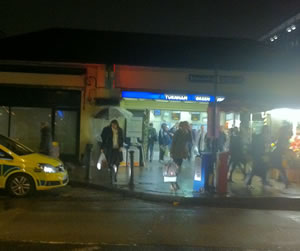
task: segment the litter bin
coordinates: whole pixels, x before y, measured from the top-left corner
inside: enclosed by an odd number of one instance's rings
[[[218,193],[223,194],[227,193],[227,182],[228,164],[229,152],[222,152],[218,154],[217,167],[217,173],[216,171],[217,179],[216,177],[217,182],[216,186],[217,190]]]
[[[54,142],[53,140],[52,145],[50,152],[50,156],[55,158],[59,158],[60,153],[58,152],[60,151],[59,148],[59,143],[55,141]]]
[[[208,152],[206,153],[202,153],[201,156],[199,155],[195,157],[195,171],[193,187],[193,191],[200,192],[208,191],[211,185],[209,181],[210,175],[212,174],[213,168],[213,162],[212,153]]]

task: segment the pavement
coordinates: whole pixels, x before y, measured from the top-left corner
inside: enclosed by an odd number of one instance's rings
[[[70,184],[78,186],[82,186],[97,189],[114,191],[124,195],[152,201],[191,204],[219,207],[235,207],[246,208],[269,209],[294,210],[300,210],[300,184],[292,184],[288,189],[284,189],[284,184],[273,179],[269,178],[270,186],[263,186],[259,177],[254,177],[252,183],[252,189],[248,189],[245,184],[244,177],[238,168],[233,175],[233,182],[227,184],[227,194],[222,194],[193,191],[194,177],[194,160],[189,161],[185,160],[178,178],[179,189],[175,191],[171,188],[170,183],[165,183],[163,179],[162,170],[164,164],[154,159],[152,162],[146,161],[143,167],[138,166],[134,167],[134,186],[129,186],[130,176],[130,167],[121,166],[119,169],[117,182],[111,183],[110,174],[108,169],[98,170],[95,165],[91,166],[88,180],[86,174],[87,169],[85,167],[66,163],[70,176]],[[165,162],[169,161],[166,158]]]

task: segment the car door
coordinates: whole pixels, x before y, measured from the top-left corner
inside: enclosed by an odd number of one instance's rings
[[[13,157],[4,150],[0,148],[0,188],[4,188],[5,183],[5,179],[9,172],[13,171],[19,168],[14,165],[14,161]]]

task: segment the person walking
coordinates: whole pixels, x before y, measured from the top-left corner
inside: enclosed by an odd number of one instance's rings
[[[123,160],[123,154],[122,149],[124,141],[122,128],[121,129],[117,120],[112,120],[109,126],[105,127],[102,132],[101,135],[102,142],[101,146],[101,150],[105,155],[109,167],[111,171],[111,177],[112,181],[117,181],[117,177],[118,169],[120,164]]]
[[[163,123],[159,132],[159,161],[162,162],[164,161],[164,157],[169,145],[171,141],[170,135],[168,131],[168,129],[166,123]]]
[[[283,166],[283,157],[287,152],[289,149],[289,145],[290,147],[289,141],[292,136],[292,132],[291,128],[287,125],[283,126],[279,129],[279,134],[275,150],[272,152],[271,157],[272,167],[278,169],[280,174],[281,178],[285,185],[285,188],[288,188],[289,184],[287,176],[285,170]]]
[[[188,123],[189,122],[184,121],[179,123],[179,127],[178,129],[175,133],[173,137],[173,139],[170,151],[171,157],[178,167],[178,172],[180,172],[183,160],[189,157],[189,141],[190,143],[192,139],[191,136],[190,127]],[[177,182],[171,184],[175,190],[179,189]]]
[[[151,163],[153,159],[153,151],[154,145],[157,140],[157,134],[156,130],[153,126],[153,123],[151,123],[149,124],[148,135],[148,141],[147,154],[147,158],[148,158]],[[150,153],[150,158],[149,156]]]
[[[267,164],[265,159],[266,155],[268,152],[268,126],[264,126],[262,129],[261,133],[256,135],[253,135],[252,140],[252,157],[253,161],[252,170],[246,182],[247,187],[250,189],[252,188],[251,185],[252,179],[255,175],[261,177],[263,185],[268,185],[267,178]]]
[[[51,130],[49,126],[48,122],[41,122],[40,135],[40,141],[39,152],[46,155],[50,155],[51,154],[52,140]]]
[[[180,171],[183,160],[189,157],[189,153],[188,144],[192,140],[191,136],[190,129],[188,122],[184,121],[179,123],[179,129],[175,132],[172,143],[170,152],[172,157],[174,161],[178,166]]]
[[[232,134],[230,138],[229,152],[230,152],[229,172],[229,176],[228,180],[229,182],[233,182],[232,177],[234,170],[235,172],[236,167],[240,167],[245,177],[245,172],[243,168],[241,166],[243,162],[243,155],[244,157],[241,140],[240,133],[237,127],[234,127],[232,131]]]

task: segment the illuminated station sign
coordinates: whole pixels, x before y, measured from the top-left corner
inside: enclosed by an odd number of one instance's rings
[[[122,98],[133,99],[143,99],[173,101],[179,101],[200,102],[206,102],[204,103],[210,102],[214,102],[215,98],[215,97],[210,95],[180,94],[166,94],[162,93],[142,92],[126,91],[122,91]],[[221,102],[226,98],[221,96],[217,96],[217,102]]]

